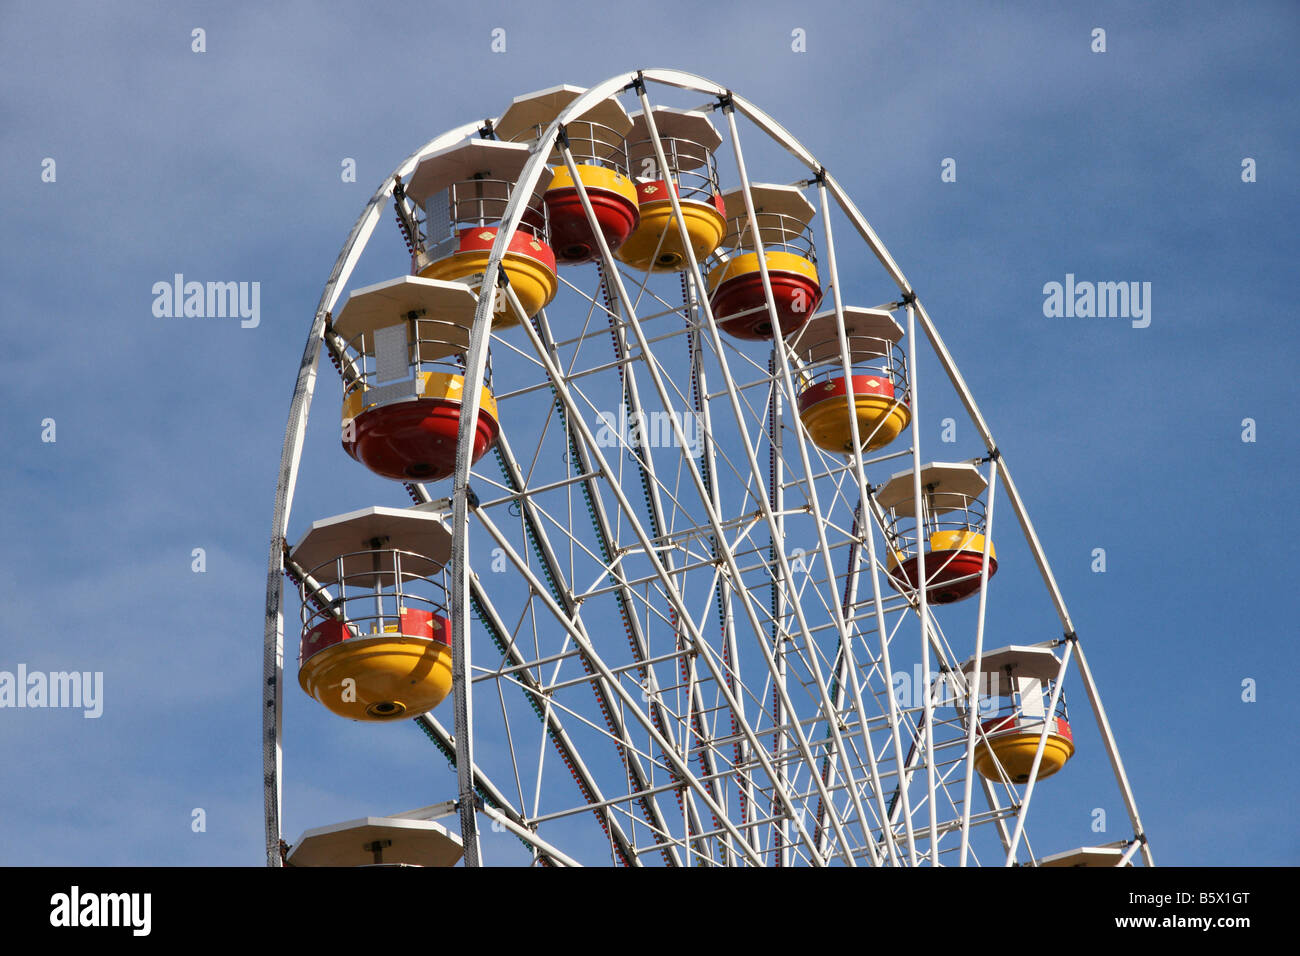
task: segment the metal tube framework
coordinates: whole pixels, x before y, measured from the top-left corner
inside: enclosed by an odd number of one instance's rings
[[[501,264],[554,144],[559,149],[599,248],[602,281],[612,294],[616,360],[630,407],[645,412],[629,352],[637,348],[659,404],[672,410],[670,391],[608,245],[563,133],[565,125],[611,95],[633,90],[641,104],[656,163],[671,186],[673,179],[647,93],[648,82],[711,95],[726,117],[750,228],[761,236],[735,117],[737,111],[808,167],[817,188],[849,409],[855,400],[830,214],[833,200],[898,287],[907,313],[914,508],[921,521],[916,326],[920,325],[989,454],[989,493],[972,682],[966,688],[961,820],[943,829],[960,831],[960,863],[968,862],[978,709],[994,496],[999,479],[1056,609],[1067,642],[1047,713],[1054,713],[1069,662],[1074,657],[1135,834],[1122,863],[1137,853],[1154,863],[1122,761],[1083,650],[1007,463],[926,310],[874,231],[827,170],[781,126],[738,94],[689,73],[648,69],[611,78],[579,95],[547,126],[512,191],[486,264],[465,362],[465,381],[483,381],[494,317],[512,309],[555,392],[581,458],[573,484],[589,492],[597,534],[612,547],[613,533],[598,490],[603,481],[632,533],[679,630],[687,701],[680,744],[666,731],[673,719],[654,675],[652,650],[629,609],[635,663],[647,674],[645,708],[624,687],[625,668],[611,669],[598,654],[570,591],[559,603],[485,512],[470,487],[472,442],[459,441],[450,499],[453,534],[450,593],[453,671],[453,733],[422,717],[425,731],[453,751],[457,770],[457,808],[467,867],[481,864],[477,816],[482,811],[554,864],[575,862],[541,836],[475,764],[471,611],[491,614],[499,633],[509,634],[470,567],[470,516],[474,516],[592,668],[591,685],[612,713],[630,715],[680,783],[683,835],[672,839],[651,787],[622,716],[611,725],[638,789],[625,797],[604,797],[547,698],[543,726],[571,767],[588,803],[607,828],[613,850],[635,865],[643,851],[619,826],[611,807],[637,798],[668,859],[679,863],[677,848],[705,860],[704,837],[721,836],[724,859],[762,863],[755,806],[757,774],[765,781],[777,834],[792,830],[793,841],[780,839],[778,860],[788,863],[792,844],[814,865],[836,856],[850,866],[858,863],[845,823],[856,818],[866,859],[873,864],[893,863],[918,863],[909,781],[914,767],[925,763],[928,858],[939,864],[938,789],[948,790],[936,760],[930,660],[936,652],[943,673],[953,673],[928,605],[924,545],[919,541],[915,604],[920,629],[923,691],[916,765],[903,755],[903,714],[892,691],[894,676],[875,536],[886,525],[858,452],[846,464],[860,502],[855,525],[864,548],[878,651],[868,670],[882,674],[903,832],[896,832],[869,726],[854,628],[850,621],[859,552],[849,548],[851,588],[828,608],[839,646],[833,700],[784,548],[785,490],[803,485],[783,480],[782,397],[797,395],[760,240],[757,266],[775,336],[768,376],[772,466],[767,494],[756,494],[756,523],[768,529],[773,598],[772,641],[764,644],[764,624],[743,592],[744,573],[728,540],[718,485],[718,446],[708,434],[700,462],[684,454],[684,472],[706,515],[697,532],[714,543],[725,659],[703,637],[676,582],[686,569],[654,542],[669,533],[654,458],[646,446],[636,458],[649,486],[650,534],[623,491],[571,391],[542,311],[533,327]],[[272,520],[264,636],[264,780],[267,865],[280,865],[282,768],[283,650],[282,578],[287,530],[319,355],[333,311],[389,197],[423,156],[472,135],[481,125],[471,122],[435,138],[407,158],[375,192],[351,231],[327,282],[311,326],[290,405]],[[702,331],[716,361],[750,475],[760,474],[739,387],[728,362],[678,196],[670,187],[668,197],[686,260],[684,291],[692,354],[698,363]],[[776,709],[773,720],[774,762],[746,717],[734,615],[736,599],[759,645]],[[786,686],[786,654],[796,652],[816,690],[817,717],[825,725],[829,772],[817,773],[812,743]],[[1005,812],[986,780],[981,787],[1002,839],[1008,866],[1014,863],[1051,722],[1045,722],[1023,799]],[[797,446],[823,574],[832,592],[837,577],[807,438],[795,414]],[[691,740],[705,728],[704,678],[711,682],[733,723],[736,764],[723,771],[705,740]],[[518,502],[531,519],[553,581],[564,579],[521,473],[505,443]],[[751,819],[732,823],[719,786],[733,776]],[[507,657],[526,693],[547,695],[512,643]],[[471,387],[460,404],[460,434],[474,434],[481,394]],[[809,831],[800,802],[816,797],[830,830]],[[692,372],[702,419],[714,426],[702,364]],[[799,793],[785,769],[796,758],[807,771],[807,792]],[[683,449],[689,446],[677,415],[669,415],[673,436]],[[613,588],[632,609],[635,596],[625,578]],[[843,733],[846,705],[859,725],[855,738]],[[717,825],[705,834],[696,803],[711,813]],[[688,766],[692,750],[703,753],[701,778]],[[863,448],[855,415],[849,415],[854,447]],[[837,809],[836,792],[853,806],[850,818]],[[1017,817],[1010,835],[1002,819],[1010,811]],[[855,756],[852,739],[860,739],[867,759]]]

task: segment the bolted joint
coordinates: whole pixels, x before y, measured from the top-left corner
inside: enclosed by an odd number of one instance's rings
[[[734,111],[734,100],[732,91],[728,90],[717,97],[718,101],[718,108],[729,114]]]

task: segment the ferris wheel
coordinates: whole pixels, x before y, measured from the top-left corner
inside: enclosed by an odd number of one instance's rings
[[[377,190],[344,244],[313,319],[291,404],[270,541],[264,663],[264,775],[268,864],[813,865],[1125,865],[1153,860],[1123,764],[1081,644],[1007,463],[921,299],[838,181],[774,119],[728,88],[680,71],[643,70],[585,88],[561,86],[517,97],[497,116],[456,127],[417,149]],[[426,807],[309,828],[291,845],[282,829],[284,707],[313,707],[321,720],[415,723],[450,766]],[[1091,781],[1122,802],[1129,831],[1114,841],[1071,849],[1031,844],[1027,818],[1051,812],[1052,793],[1083,747],[1104,751],[1114,780]],[[290,511],[322,349],[340,377],[340,464],[330,477],[340,513],[290,524]],[[390,202],[410,255],[384,282],[350,288],[352,274]],[[917,422],[943,401],[965,408],[971,444],[927,443]],[[349,468],[390,478],[395,493],[380,503],[347,493]],[[509,834],[511,854],[496,862],[482,833]],[[1066,685],[1083,690],[1086,704],[1066,712]]]

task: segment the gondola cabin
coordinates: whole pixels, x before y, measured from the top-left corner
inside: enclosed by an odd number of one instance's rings
[[[632,113],[632,129],[627,136],[629,165],[637,187],[640,223],[615,256],[631,267],[644,271],[676,272],[689,268],[686,248],[691,248],[698,263],[703,263],[718,247],[726,232],[726,207],[721,196],[714,154],[722,139],[707,116],[701,112],[653,106],[651,114],[668,169],[662,171],[644,111]],[[674,189],[681,207],[686,240],[675,219],[668,188]]]
[[[1016,784],[1029,782],[1034,760],[1046,723],[1047,735],[1036,778],[1042,780],[1058,772],[1073,755],[1075,748],[1065,705],[1064,692],[1059,697],[1055,713],[1048,718],[1046,711],[1054,683],[1060,671],[1060,661],[1049,647],[1011,646],[983,653],[981,657],[979,683],[989,696],[1000,700],[997,716],[981,719],[975,761],[976,770],[988,780],[1001,781],[1005,778]],[[974,674],[974,659],[962,666],[965,673]]]
[[[352,292],[330,329],[341,343],[341,369],[345,383],[342,417],[342,444],[348,454],[382,477],[404,481],[436,481],[454,474],[462,404],[465,388],[464,360],[478,297],[463,283],[404,276]],[[476,462],[494,445],[500,432],[489,366],[479,392],[480,404],[470,460]]]
[[[737,338],[756,340],[773,338],[774,319],[782,337],[788,336],[805,324],[814,313],[822,297],[816,265],[815,247],[810,226],[816,210],[798,187],[755,183],[750,190],[756,224],[751,222],[742,190],[738,189],[723,195],[723,204],[730,218],[718,253],[708,262],[707,281],[711,308],[719,328]],[[770,304],[766,293],[762,272],[765,266],[772,295]]]
[[[565,124],[564,132],[577,175],[576,183],[558,146],[547,159],[555,173],[542,197],[547,214],[550,243],[560,266],[595,262],[601,257],[596,234],[586,213],[577,184],[583,187],[600,232],[611,252],[618,251],[640,222],[637,189],[630,176],[626,138],[634,125],[624,108],[613,97],[603,100]],[[564,85],[517,97],[494,125],[496,135],[505,141],[533,143],[574,99],[586,91],[580,87]]]
[[[1105,846],[1081,847],[1040,858],[1031,865],[1042,867],[1067,868],[1082,868],[1132,866],[1131,860],[1125,860],[1125,851],[1122,846]]]
[[[868,452],[890,445],[910,423],[909,388],[906,360],[899,345],[903,331],[890,313],[885,310],[851,307],[842,310],[850,376],[845,377],[837,315],[833,310],[814,315],[792,341],[792,349],[801,362],[798,401],[799,416],[813,443],[827,452],[846,454],[854,452],[854,423],[861,449]]]
[[[452,867],[463,857],[463,845],[459,835],[434,820],[408,816],[368,817],[305,831],[285,855],[285,865],[292,867]]]
[[[290,553],[291,571],[300,584],[302,624],[298,681],[305,692],[335,714],[359,721],[385,721],[417,716],[435,708],[451,691],[451,629],[442,574],[451,554],[451,532],[438,515],[409,509],[373,507],[314,523]]]
[[[876,494],[877,502],[891,514],[886,530],[889,545],[888,580],[891,587],[902,593],[916,593],[921,576],[922,552],[928,604],[951,604],[979,592],[985,542],[985,511],[981,497],[988,484],[975,465],[967,463],[930,463],[921,468],[921,514],[917,514],[912,471],[897,473]],[[996,555],[990,541],[988,574],[991,579],[997,568]]]
[[[477,291],[514,187],[531,155],[527,144],[471,139],[422,158],[404,188],[407,196],[424,210],[423,223],[412,271],[425,278],[464,281]],[[511,237],[502,265],[528,319],[554,299],[558,286],[555,257],[547,241],[544,209],[539,197],[550,182],[548,170],[526,205],[520,225]],[[508,327],[519,323],[519,316],[503,303],[494,310],[493,326]]]

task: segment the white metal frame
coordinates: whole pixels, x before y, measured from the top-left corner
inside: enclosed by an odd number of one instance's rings
[[[449,515],[454,538],[449,585],[453,635],[452,733],[429,714],[416,721],[456,766],[460,831],[467,867],[480,865],[479,812],[524,841],[540,862],[570,866],[577,861],[540,831],[546,822],[590,810],[608,837],[611,859],[635,866],[655,851],[669,864],[794,862],[890,865],[940,863],[942,838],[959,832],[960,844],[948,848],[963,866],[973,857],[971,826],[993,822],[1008,866],[1016,863],[1049,724],[1044,729],[1025,789],[979,780],[987,811],[972,804],[978,726],[976,682],[967,683],[924,587],[897,598],[882,591],[878,537],[885,521],[865,471],[871,463],[907,454],[919,474],[917,328],[921,329],[977,431],[988,463],[987,531],[975,636],[975,674],[983,651],[994,496],[999,479],[1055,608],[1066,645],[1048,713],[1053,712],[1070,662],[1075,661],[1133,829],[1124,858],[1154,863],[1113,734],[1065,604],[1004,457],[920,299],[873,230],[828,171],[782,127],[744,98],[697,75],[650,69],[611,78],[576,97],[543,132],[511,195],[485,272],[466,359],[465,380],[481,382],[501,301],[521,320],[512,348],[531,361],[554,393],[575,473],[541,488],[528,486],[532,463],[516,458],[504,433],[496,451],[506,476],[491,504],[514,505],[539,566],[470,491],[470,442],[460,443],[449,499],[434,500],[421,485],[407,485],[416,501]],[[589,424],[590,403],[559,356],[575,339],[556,340],[545,310],[530,322],[502,273],[502,257],[555,148],[568,168],[591,224],[596,217],[561,133],[566,123],[611,96],[634,93],[645,113],[660,170],[667,170],[647,90],[654,84],[707,95],[725,118],[747,217],[757,224],[736,113],[806,166],[819,200],[821,257],[838,321],[842,366],[854,401],[832,224],[832,201],[895,282],[906,318],[912,428],[909,448],[833,465],[779,409],[793,406],[797,357],[778,340],[765,371],[718,333],[700,264],[687,242],[682,307],[663,300],[644,281],[634,294],[598,229],[599,273],[607,304],[590,295],[588,315],[608,315],[623,392],[634,413],[685,404],[686,394],[661,368],[648,322],[678,309],[697,318],[690,354],[714,360],[722,389],[710,397],[703,363],[691,372],[698,413],[709,426],[700,459],[682,453],[677,476],[658,475],[653,453],[622,443],[607,455]],[[321,345],[331,348],[329,318],[397,183],[410,175],[420,158],[479,132],[478,122],[451,129],[408,157],[374,193],[338,257],[313,320],[292,399],[275,502],[269,559],[264,647],[264,777],[268,866],[280,864],[283,652],[282,573],[295,574],[284,546]],[[535,786],[540,789],[546,740],[557,748],[585,801],[571,810],[529,813],[508,717],[505,723],[519,798],[517,807],[475,760],[475,684],[519,687],[542,719]],[[531,592],[529,607],[563,638],[562,648],[540,660],[530,659],[470,566],[471,516]],[[623,549],[608,561],[613,584],[581,591],[563,572],[563,552],[581,544],[570,534],[556,546],[546,529],[564,526],[541,502],[539,491],[563,486],[586,493],[597,545]],[[894,697],[896,637],[907,620],[917,621],[922,685],[930,687],[933,660],[960,688],[956,722],[962,735],[936,741],[936,710],[928,691],[919,707],[902,707]],[[811,598],[825,604],[824,624],[811,621],[798,594],[799,578],[785,548],[788,487],[803,493],[816,530],[818,574]],[[633,659],[622,666],[607,663],[581,614],[582,603],[597,594],[615,595],[623,608]],[[627,772],[627,793],[608,792],[575,733],[611,739]],[[765,621],[744,589],[761,546],[749,536],[761,527],[769,534],[773,608]],[[745,501],[722,500],[718,474],[761,476],[753,428],[767,415],[770,465],[766,487],[740,489]],[[723,621],[721,641],[706,639],[696,597],[682,591],[688,574],[710,578]],[[688,536],[664,525],[687,513],[678,496],[686,494],[700,519],[690,533],[711,545],[713,560],[696,562],[667,543]],[[631,456],[647,485],[648,529],[620,483],[620,456]],[[495,667],[473,661],[470,620],[477,614],[505,649]],[[589,683],[606,727],[565,705],[557,691]],[[645,629],[655,613],[679,635],[676,652],[656,656]],[[466,389],[460,433],[471,434],[479,411],[479,390]],[[587,669],[582,680],[539,677],[576,659]],[[826,601],[839,579],[836,549],[846,545],[845,598]],[[636,580],[615,568],[630,553],[649,568]],[[733,725],[722,746],[706,728],[725,714]],[[778,323],[765,262],[758,262],[773,327]],[[676,668],[677,686],[664,686],[656,674],[667,662]],[[714,437],[714,428],[739,443],[741,462]],[[682,421],[669,415],[673,441],[688,448]],[[838,637],[834,656],[817,643],[826,627]],[[669,189],[675,225],[686,232],[681,203]],[[751,669],[742,674],[740,630],[759,642],[742,648]],[[632,672],[643,674],[641,700],[627,688]],[[828,505],[821,500],[819,477],[835,487]],[[661,804],[670,791],[678,801],[678,814]],[[924,792],[913,793],[912,778],[923,773]],[[733,784],[742,816],[729,812]],[[852,532],[833,522],[852,513]],[[854,597],[869,586],[869,606]],[[650,379],[646,399],[637,376]]]

